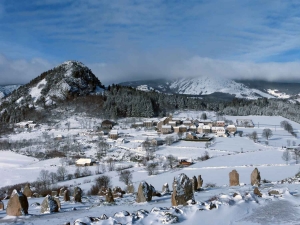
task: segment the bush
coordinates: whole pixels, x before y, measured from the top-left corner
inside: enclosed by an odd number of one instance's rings
[[[109,176],[103,175],[95,179],[96,184],[99,188],[100,189],[101,187],[110,188],[112,186],[111,182],[111,178]]]
[[[205,187],[207,188],[211,188],[216,187],[216,184],[214,183],[206,183]]]
[[[100,190],[101,189],[97,186],[99,185],[92,185],[90,189],[87,193],[87,195],[98,195],[98,194]]]

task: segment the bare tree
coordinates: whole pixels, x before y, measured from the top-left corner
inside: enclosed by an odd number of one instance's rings
[[[41,170],[39,174],[38,181],[42,183],[40,184],[42,184],[44,189],[47,189],[49,187],[50,183],[49,171],[47,170]]]
[[[282,159],[287,162],[285,163],[288,164],[288,163],[291,159],[291,155],[289,151],[289,150],[286,149],[283,153],[282,155]]]
[[[95,179],[96,184],[99,188],[103,187],[106,188],[110,188],[112,186],[111,182],[111,178],[109,176],[103,175]]]
[[[114,171],[115,167],[115,163],[113,159],[111,158],[110,157],[107,161],[108,165],[108,170],[110,171]]]
[[[204,111],[204,113],[202,113],[200,119],[205,120],[207,119],[207,115]]]
[[[57,174],[53,172],[51,172],[50,171],[49,178],[52,184],[55,184],[57,181]]]
[[[265,128],[262,133],[262,137],[266,138],[267,140],[272,136],[273,136],[272,130],[268,128]]]
[[[254,131],[249,135],[249,138],[253,140],[255,142],[257,142],[257,133],[258,132]]]
[[[174,143],[174,137],[172,136],[167,136],[165,139],[166,144],[170,146],[171,145]]]
[[[166,157],[167,162],[171,169],[173,169],[173,168],[176,164],[176,158],[172,155],[171,154]]]
[[[132,172],[129,170],[122,170],[120,173],[119,177],[119,181],[126,183],[124,184],[127,185],[132,182]]]
[[[146,168],[147,171],[149,176],[151,175],[155,175],[156,173],[157,167],[158,167],[157,163],[148,163],[147,167]]]
[[[298,164],[300,156],[300,148],[297,148],[293,149],[293,159],[295,159],[295,163]]]
[[[108,148],[109,150],[109,145],[105,140],[101,139],[98,144],[96,153],[96,157],[99,161],[104,157],[106,156],[107,152]]]
[[[58,167],[57,172],[57,176],[60,181],[62,181],[66,179],[68,174],[68,173],[67,169],[63,166],[59,166],[61,167]]]

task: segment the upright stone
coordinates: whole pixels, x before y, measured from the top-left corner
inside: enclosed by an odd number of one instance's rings
[[[129,193],[133,194],[134,192],[134,188],[133,184],[128,184],[127,187],[127,193]]]
[[[258,188],[256,186],[253,192],[254,194],[260,197],[262,197],[262,195]]]
[[[82,202],[81,199],[82,195],[82,191],[80,187],[76,186],[74,189],[74,201],[77,202]]]
[[[64,187],[62,187],[59,192],[59,196],[64,196],[64,191],[67,189]]]
[[[201,175],[198,175],[197,186],[198,184],[197,188],[199,189],[202,188],[203,183],[203,179],[202,179]]]
[[[63,197],[64,201],[70,201],[70,194],[69,190],[66,189],[64,192],[64,199]]]
[[[237,171],[236,170],[232,170],[229,174],[229,180],[230,186],[238,186],[239,184],[239,175]]]
[[[197,191],[198,189],[198,184],[196,176],[193,176],[191,180],[192,180],[193,190],[193,191]]]
[[[18,216],[27,215],[28,213],[28,207],[29,207],[27,198],[23,193],[16,190],[15,189],[12,193],[8,202],[6,211],[7,215],[12,216]]]
[[[162,187],[162,194],[166,194],[170,193],[170,191],[168,183],[165,183]]]
[[[0,199],[0,211],[3,211],[4,209],[4,204]]]
[[[111,189],[109,188],[107,193],[106,196],[106,202],[110,203],[114,203],[115,202],[114,199],[113,194]]]
[[[58,212],[59,207],[56,200],[54,199],[56,198],[50,195],[47,195],[44,199],[41,205],[41,213],[51,213]]]
[[[152,199],[152,189],[148,183],[144,181],[142,182],[141,182],[138,188],[138,190],[136,198],[136,202],[140,203],[141,202],[151,201]]]
[[[54,199],[56,202],[58,206],[59,211],[61,208],[61,204],[59,198],[60,197],[54,197]]]
[[[251,183],[252,187],[254,185],[259,186],[260,184],[261,179],[260,174],[260,173],[256,167],[251,174]]]
[[[174,177],[173,186],[173,191],[171,199],[172,205],[173,206],[183,205],[187,205],[188,204],[187,201],[192,200],[194,199],[193,190],[193,185],[191,181],[186,174],[182,173]]]
[[[27,183],[24,188],[23,193],[27,198],[30,197],[34,196],[33,195],[33,193],[30,188],[30,184],[28,183]]]

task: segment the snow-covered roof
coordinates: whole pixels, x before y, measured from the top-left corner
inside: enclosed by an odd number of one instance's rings
[[[163,125],[162,128],[167,129],[171,129],[173,127],[170,125]]]
[[[87,163],[88,164],[92,162],[93,162],[93,160],[88,158],[81,158],[77,160],[76,163],[76,164],[85,165]]]
[[[236,128],[236,126],[234,125],[228,125],[227,128]]]
[[[201,128],[206,129],[210,129],[210,126],[206,125],[202,125],[204,126]]]

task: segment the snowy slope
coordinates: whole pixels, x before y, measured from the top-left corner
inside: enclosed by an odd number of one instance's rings
[[[170,88],[174,90],[179,94],[200,95],[206,95],[218,92],[226,93],[234,95],[239,98],[251,98],[251,99],[259,97],[272,97],[272,96],[255,89],[251,89],[244,85],[245,84],[238,83],[232,80],[222,78],[218,78],[210,76],[202,76],[195,78],[184,78],[176,80],[170,84]]]

